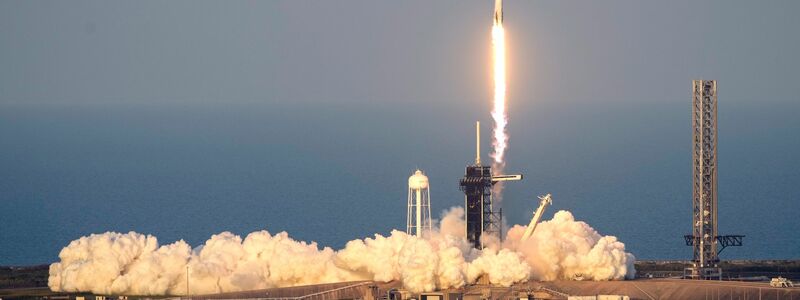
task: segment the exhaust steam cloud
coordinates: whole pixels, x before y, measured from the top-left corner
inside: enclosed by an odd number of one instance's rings
[[[415,292],[461,287],[475,282],[484,275],[494,285],[507,286],[530,279],[539,280],[573,279],[579,276],[586,280],[619,280],[634,277],[634,256],[625,251],[625,245],[612,236],[602,236],[584,222],[576,221],[570,212],[559,210],[551,220],[542,222],[529,240],[519,241],[526,226],[517,225],[509,230],[507,239],[502,243],[496,242],[481,250],[473,249],[464,236],[464,210],[459,206],[445,212],[438,227],[421,238],[395,230],[388,236],[377,234],[371,238],[352,240],[343,249],[336,251],[328,247],[320,248],[317,244],[294,240],[285,231],[273,235],[265,230],[251,233],[243,239],[229,232],[214,235],[202,245],[194,249],[183,240],[160,246],[156,237],[134,232],[93,234],[73,241],[59,253],[60,261],[50,266],[48,286],[54,291],[131,295],[186,295],[187,267],[190,284],[188,292],[194,295],[358,280],[401,281],[405,289]]]

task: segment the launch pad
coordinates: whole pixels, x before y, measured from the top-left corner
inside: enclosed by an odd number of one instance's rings
[[[467,239],[476,248],[480,249],[482,245],[480,241],[481,235],[485,232],[489,234],[500,236],[502,229],[502,208],[495,212],[492,203],[492,194],[491,167],[487,166],[472,165],[466,167],[464,176],[459,182],[460,188],[465,194],[465,206],[466,228]]]
[[[467,239],[476,249],[482,249],[481,235],[485,233],[502,239],[502,208],[495,209],[492,199],[493,186],[497,183],[503,181],[517,181],[522,179],[523,175],[493,175],[491,166],[481,166],[480,155],[480,122],[476,122],[476,159],[475,164],[466,167],[464,177],[460,179],[459,184],[460,188],[465,194],[465,211],[466,235]]]

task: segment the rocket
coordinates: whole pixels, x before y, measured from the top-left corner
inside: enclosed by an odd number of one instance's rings
[[[501,24],[504,22],[503,21],[502,0],[495,0],[494,20],[494,24]]]

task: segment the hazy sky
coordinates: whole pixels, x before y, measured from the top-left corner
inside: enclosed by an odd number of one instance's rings
[[[483,120],[488,131],[491,90],[490,35],[493,1],[471,1],[0,1],[0,264],[21,264],[54,261],[59,249],[73,239],[92,232],[136,230],[156,234],[166,242],[183,238],[197,246],[211,234],[229,229],[241,235],[255,229],[286,230],[301,238],[341,247],[345,240],[405,226],[405,178],[417,166],[431,174],[433,208],[439,210],[463,203],[455,183],[472,157],[472,121]],[[526,224],[535,203],[533,195],[553,192],[555,209],[569,209],[604,233],[618,235],[637,256],[647,258],[687,258],[691,252],[680,244],[690,225],[690,88],[692,79],[717,79],[720,105],[720,217],[722,233],[747,233],[750,248],[725,251],[735,257],[798,258],[800,224],[794,220],[800,211],[800,119],[799,1],[518,1],[504,1],[508,50],[510,131],[509,170],[526,173],[526,181],[509,187],[504,205],[510,223]]]
[[[451,104],[485,104],[490,88],[488,35],[493,1],[177,1],[163,2],[151,1],[3,1],[0,5],[0,38],[2,42],[0,73],[0,98],[5,102],[40,103],[118,103],[207,102],[218,103],[291,101],[314,104],[320,102],[423,103],[433,101]],[[552,103],[599,101],[631,102],[654,101],[684,101],[690,78],[717,78],[726,102],[795,101],[800,39],[794,38],[800,23],[794,14],[800,5],[795,1],[507,1],[505,11],[509,45],[510,99],[514,107]]]

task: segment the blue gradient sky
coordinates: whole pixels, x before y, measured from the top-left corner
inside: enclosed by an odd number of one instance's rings
[[[348,240],[405,226],[405,178],[418,166],[431,176],[433,209],[437,211],[463,203],[456,181],[473,157],[472,122],[480,119],[488,131],[491,90],[490,38],[493,1],[169,1],[1,1],[0,6],[0,265],[55,262],[59,250],[73,239],[95,232],[133,230],[158,236],[162,243],[184,239],[196,246],[223,229],[243,235],[254,230],[287,231],[295,237],[339,248]],[[510,131],[509,170],[525,173],[525,182],[509,185],[503,206],[510,223],[527,223],[537,194],[553,193],[554,204],[546,219],[558,209],[568,209],[604,234],[617,235],[639,258],[688,258],[691,253],[680,238],[691,226],[690,89],[691,79],[719,80],[720,232],[747,235],[745,248],[725,250],[722,258],[800,258],[800,193],[799,84],[798,1],[506,1],[505,20],[508,42]]]

